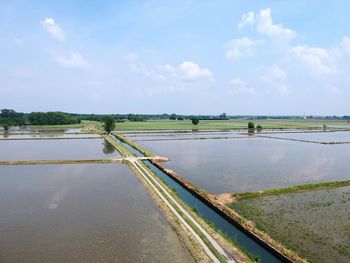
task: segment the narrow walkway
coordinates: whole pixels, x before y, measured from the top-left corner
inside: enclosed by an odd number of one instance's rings
[[[234,263],[236,262],[230,254],[198,223],[188,212],[182,205],[178,203],[168,191],[155,179],[153,174],[148,171],[140,162],[140,160],[144,160],[158,158],[156,157],[133,157],[129,156],[124,158],[124,159],[129,161],[130,163],[149,184],[174,214],[184,225],[191,233],[202,247],[209,257],[215,262],[220,262],[217,256],[212,252],[208,246],[202,239],[198,233],[194,230],[192,226],[188,223],[186,221],[182,215],[185,215],[188,220],[197,228],[201,235],[204,235],[210,244],[225,261],[230,263]]]

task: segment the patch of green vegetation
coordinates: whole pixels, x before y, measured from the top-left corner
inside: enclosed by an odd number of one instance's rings
[[[128,139],[122,135],[117,133],[113,133],[114,136],[122,142],[127,144],[129,145],[133,148],[140,152],[145,156],[148,157],[152,157],[157,155],[155,154],[149,150],[144,148],[132,141]]]
[[[257,229],[262,230],[273,238],[312,262],[348,262],[350,258],[350,249],[348,239],[350,235],[349,218],[350,187],[348,186],[333,188],[322,188],[315,191],[305,191],[293,193],[288,192],[282,195],[260,196],[256,198],[246,199],[240,200],[230,205],[232,208],[244,217],[254,222]]]
[[[131,152],[125,147],[120,143],[112,138],[108,135],[104,134],[100,135],[113,146],[123,157],[130,156],[136,156]]]
[[[336,181],[328,182],[313,184],[306,184],[283,188],[270,189],[262,191],[255,192],[235,193],[233,195],[238,198],[240,199],[255,198],[261,196],[278,195],[283,194],[300,192],[309,191],[313,190],[339,187],[346,186],[350,185],[350,180],[347,180],[343,181]]]
[[[248,120],[238,119],[240,120],[200,120],[199,125],[193,125],[191,120],[150,120],[139,122],[124,122],[116,124],[116,130],[122,131],[141,130],[220,130],[243,129],[247,129]],[[266,120],[259,120],[259,124],[266,129],[323,129],[323,125],[326,124],[328,128],[350,128],[350,124],[343,120],[320,120],[280,119],[268,119]]]

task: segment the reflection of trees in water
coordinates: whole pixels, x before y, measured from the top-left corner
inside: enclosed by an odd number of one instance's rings
[[[111,154],[115,152],[115,150],[114,146],[109,143],[106,141],[104,141],[104,145],[103,152],[106,154]]]
[[[4,138],[8,138],[10,135],[9,130],[4,130],[3,136]]]

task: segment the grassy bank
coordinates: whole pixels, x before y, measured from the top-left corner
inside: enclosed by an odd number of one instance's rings
[[[266,196],[277,195],[292,193],[303,192],[315,190],[327,189],[339,187],[348,186],[350,185],[350,180],[347,180],[343,181],[339,181],[327,182],[315,184],[307,184],[289,187],[283,188],[270,189],[262,191],[255,192],[237,193],[232,194],[238,199],[243,199],[254,198],[262,196]]]
[[[144,148],[132,141],[128,139],[122,135],[117,133],[114,133],[112,134],[122,142],[126,143],[132,147],[133,148],[140,152],[145,156],[147,157],[151,157],[156,156],[156,154],[147,149]]]

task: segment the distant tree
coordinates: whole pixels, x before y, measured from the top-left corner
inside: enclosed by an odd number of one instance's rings
[[[199,118],[195,116],[194,116],[191,118],[192,124],[197,125],[199,124]]]
[[[146,120],[144,116],[137,114],[128,114],[127,120],[128,119],[130,121],[135,122],[144,121]]]
[[[177,120],[183,121],[185,119],[182,117],[178,117]]]
[[[172,120],[176,120],[177,116],[174,112],[173,114],[171,114],[169,119]]]
[[[219,117],[219,119],[227,119],[227,117],[226,113],[222,113]]]
[[[250,130],[254,130],[255,128],[255,124],[251,121],[249,122],[248,123],[248,129]]]
[[[104,128],[107,133],[108,134],[115,129],[115,119],[112,117],[110,116],[106,116],[108,117],[103,118],[104,125],[103,126]]]
[[[323,131],[326,131],[327,127],[326,124],[323,124]]]
[[[260,132],[262,131],[262,126],[260,124],[256,126],[257,131]]]
[[[11,119],[16,117],[17,115],[16,111],[15,111],[11,109],[2,109],[0,113],[0,117],[6,119]]]

